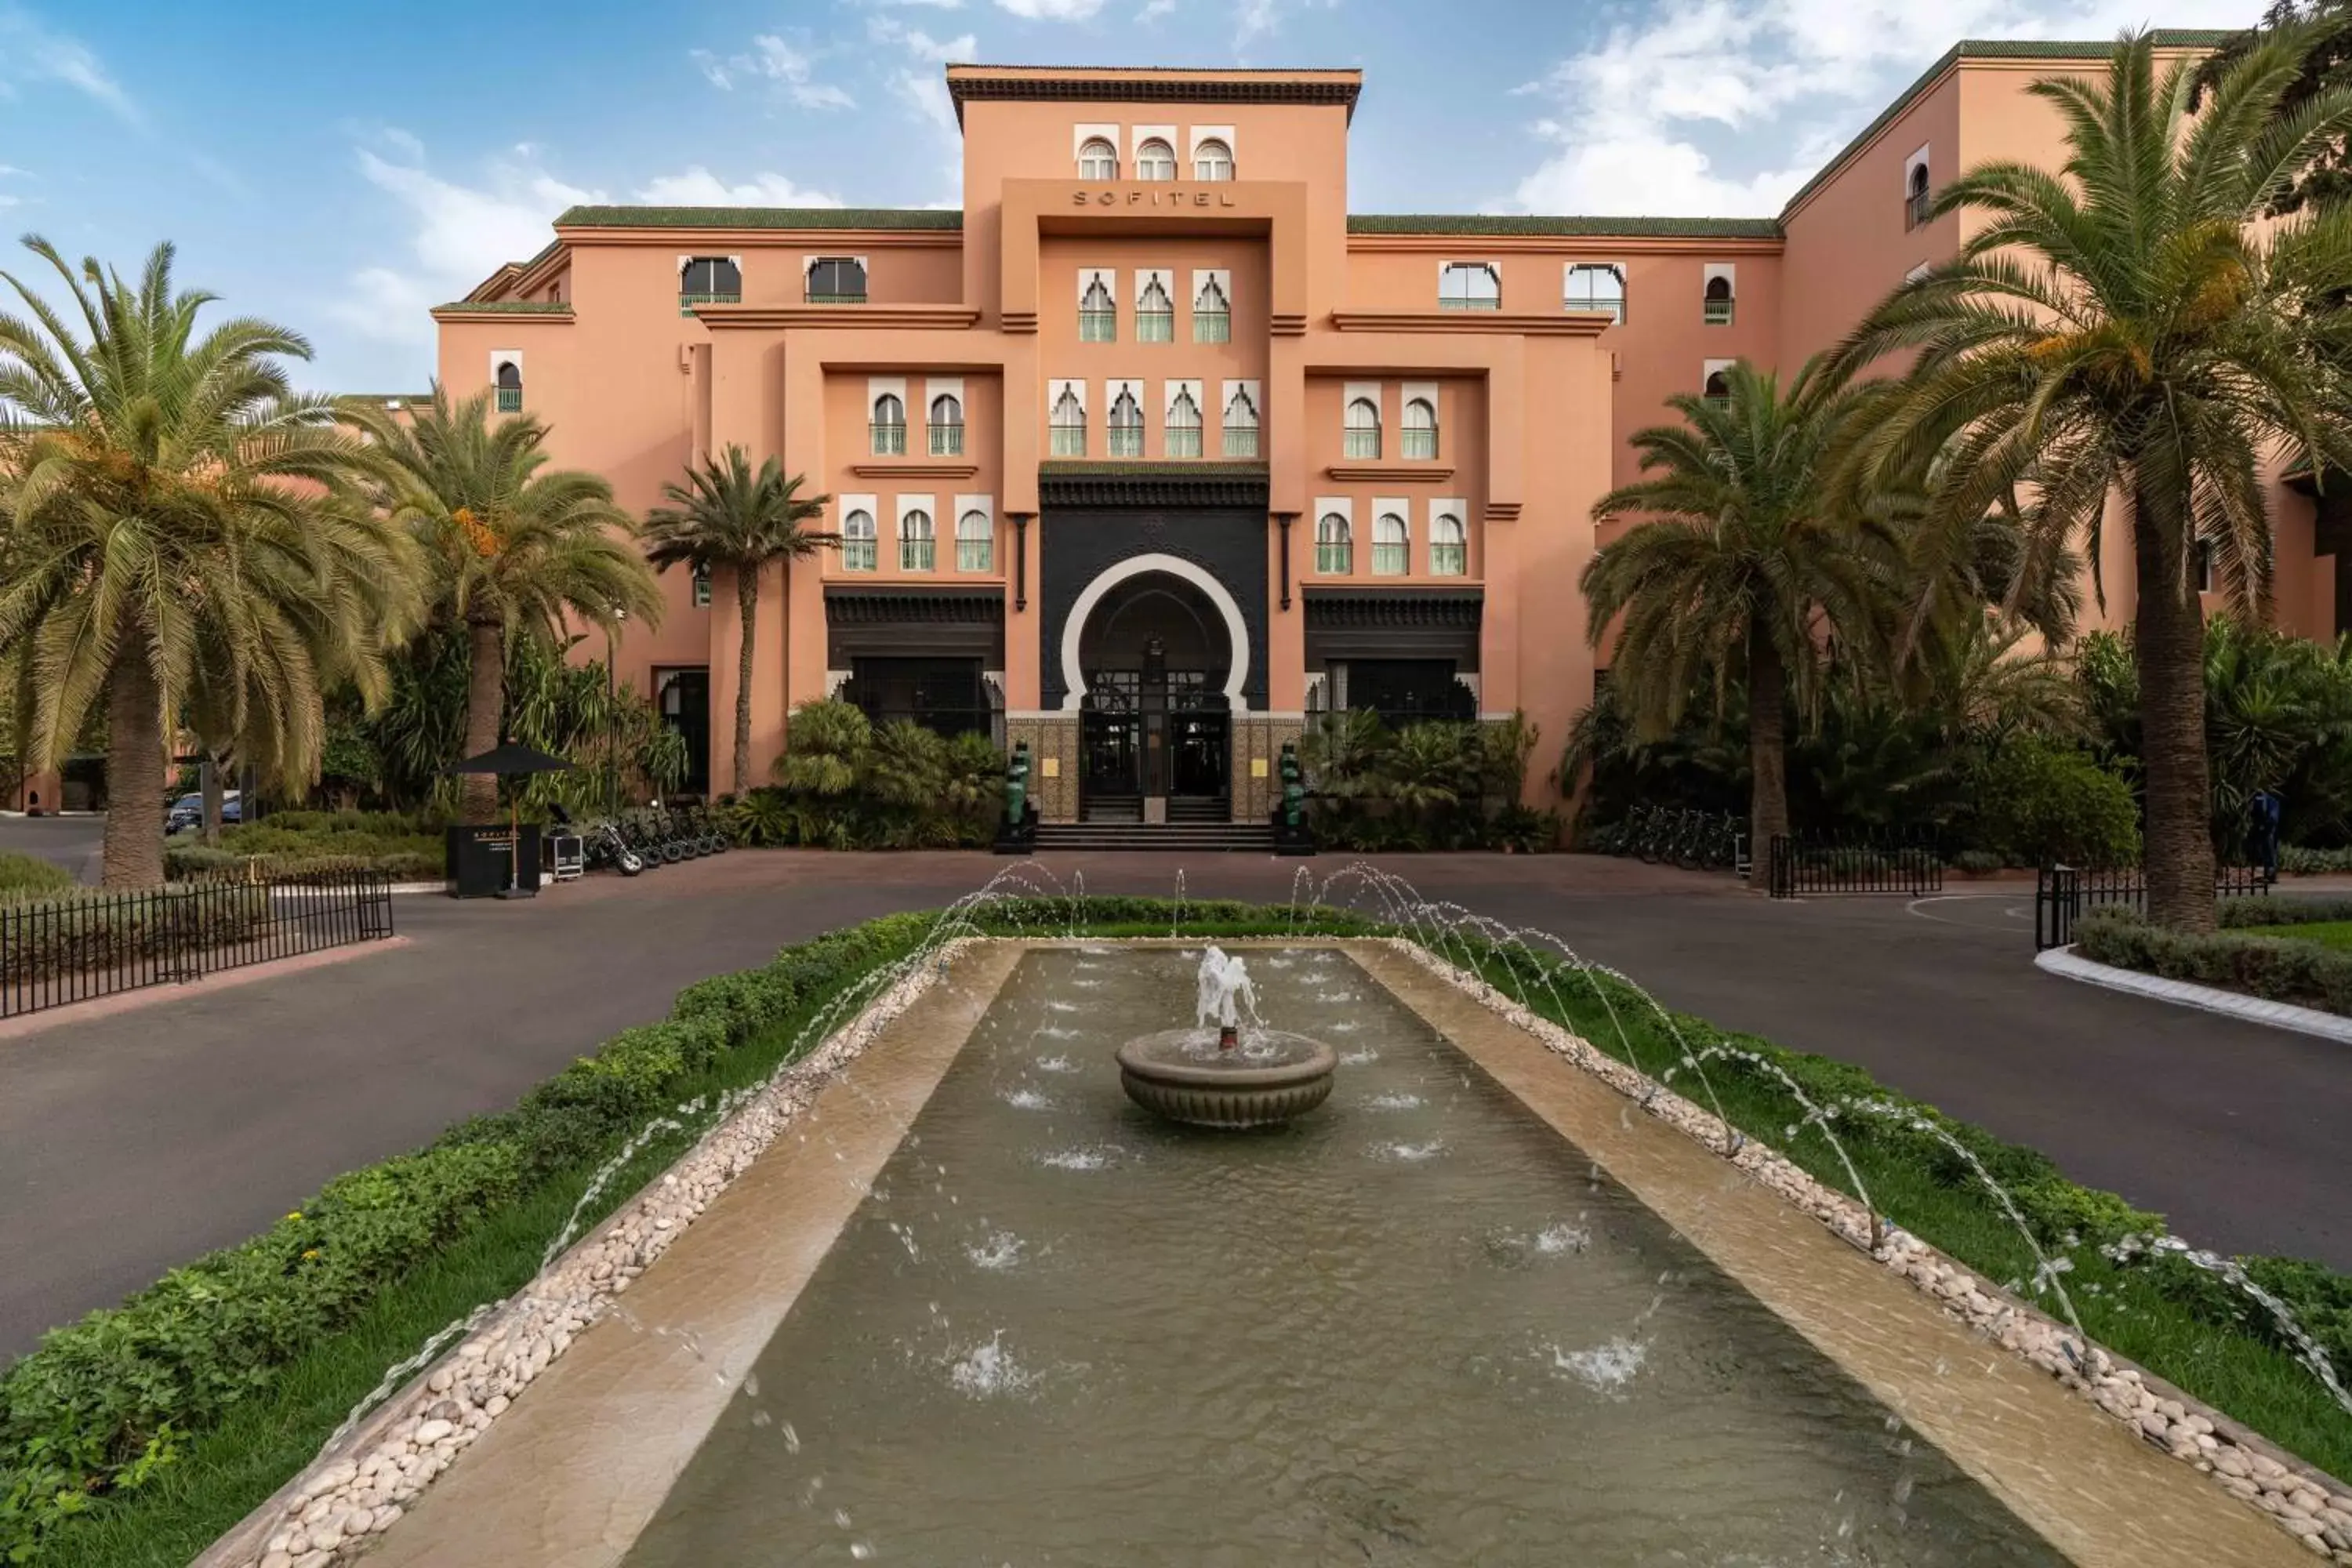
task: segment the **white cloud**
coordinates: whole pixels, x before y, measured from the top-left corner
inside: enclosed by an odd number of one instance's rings
[[[917,63],[912,67],[899,67],[888,73],[890,89],[913,112],[947,136],[955,138],[960,132],[952,101],[939,67],[950,62],[973,59],[980,50],[976,36],[969,31],[949,39],[938,39],[921,29],[907,27],[891,16],[878,16],[869,18],[868,34],[875,43],[899,47]]]
[[[1139,25],[1149,23],[1172,13],[1177,9],[1178,0],[1147,0],[1147,4],[1136,14],[1135,22]]]
[[[1336,8],[1339,0],[1236,0],[1234,11],[1235,26],[1234,47],[1238,52],[1257,40],[1278,32],[1289,14],[1318,6],[1327,9]]]
[[[1103,0],[994,0],[1001,9],[1023,19],[1075,22],[1089,20],[1102,9]]]
[[[782,174],[764,172],[754,174],[748,183],[730,184],[698,163],[678,174],[656,177],[635,193],[639,200],[656,205],[812,207],[836,207],[843,205],[841,198],[831,194],[803,189]]]
[[[425,312],[431,305],[461,297],[500,265],[535,256],[551,239],[551,221],[568,206],[605,201],[603,192],[570,185],[532,164],[499,163],[489,165],[478,184],[463,184],[434,174],[420,161],[392,162],[363,147],[357,154],[365,179],[397,203],[410,226],[408,267],[373,266],[352,275],[348,293],[329,308],[347,324],[367,336],[399,342],[432,342],[435,329]]]
[[[0,163],[0,177],[30,177],[30,171],[15,165]]]
[[[49,31],[30,15],[15,5],[0,3],[0,96],[11,96],[16,86],[35,81],[56,81],[80,91],[134,126],[144,123],[140,110],[94,52],[76,38]]]
[[[738,79],[769,83],[800,107],[817,110],[855,108],[855,99],[838,85],[815,80],[816,56],[797,47],[780,35],[765,34],[753,37],[751,50],[722,58],[706,49],[689,50],[689,57],[710,82],[722,90],[732,90]]]
[[[1668,0],[1637,23],[1617,26],[1595,46],[1558,64],[1542,79],[1512,90],[1549,97],[1555,111],[1528,129],[1548,149],[1538,166],[1517,183],[1510,205],[1531,211],[1727,216],[1770,214],[1916,75],[1959,37],[2104,38],[2144,21],[2145,0],[1945,0],[1932,7],[1895,0]],[[2244,26],[2256,19],[2251,0],[2173,0],[2163,18],[2167,26]],[[1244,0],[1268,8],[1276,0]]]

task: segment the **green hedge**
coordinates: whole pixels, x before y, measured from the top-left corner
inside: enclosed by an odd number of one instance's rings
[[[2352,897],[2279,898],[2266,897],[2233,898],[2219,900],[2217,908],[2219,924],[2224,928],[2266,927],[2352,921]]]
[[[2311,942],[2263,937],[2227,929],[2211,933],[2188,933],[2154,926],[2133,911],[2107,909],[2086,915],[2074,928],[2076,952],[2097,963],[2352,1016],[2352,952]],[[2273,924],[2348,918],[2345,904],[2305,905],[2302,900],[2226,900],[2222,916],[2225,925]],[[2333,912],[2323,915],[2305,913],[2309,908],[2329,908]]]
[[[223,827],[218,847],[202,845],[194,830],[166,841],[166,873],[174,878],[187,878],[259,862],[278,869],[299,869],[327,864],[353,864],[385,872],[398,880],[436,880],[445,871],[445,849],[441,820],[432,813],[277,811],[261,821]]]
[[[0,899],[56,892],[73,888],[77,883],[73,875],[57,865],[34,856],[14,851],[0,851]]]

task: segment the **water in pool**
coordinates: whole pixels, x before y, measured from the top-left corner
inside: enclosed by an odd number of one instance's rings
[[[1112,1054],[1126,1037],[1192,1019],[1198,952],[1100,948],[1040,951],[1025,956],[626,1562],[636,1568],[866,1562],[918,1564],[2055,1564],[2064,1560],[1337,951],[1299,949],[1246,954],[1265,1018],[1337,1046],[1343,1062],[1329,1101],[1290,1127],[1237,1135],[1159,1123],[1123,1096]]]

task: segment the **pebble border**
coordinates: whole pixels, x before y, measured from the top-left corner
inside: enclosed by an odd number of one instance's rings
[[[197,1568],[326,1568],[353,1560],[540,1375],[807,1109],[820,1090],[980,939],[963,937],[942,946],[721,1123],[590,1237],[578,1243],[355,1433],[359,1457],[322,1457],[197,1561]],[[2081,1368],[2071,1352],[2072,1332],[1890,1223],[1872,1256],[1936,1299],[1946,1312],[2031,1363],[2153,1444],[2267,1513],[2318,1556],[2352,1568],[2352,1493],[2324,1475],[2284,1463],[2240,1426],[2092,1344]],[[1720,1120],[1410,939],[1383,938],[1387,944],[1700,1144],[1718,1152],[1732,1132]],[[1871,1250],[1869,1212],[1760,1143],[1744,1140],[1730,1161],[1862,1250]],[[1124,945],[1166,945],[1162,938],[1104,939]],[[269,1531],[257,1549],[250,1542],[257,1518]]]
[[[1728,1161],[1932,1297],[1947,1314],[2040,1369],[2156,1447],[2262,1510],[2318,1556],[2352,1568],[2352,1490],[2321,1472],[2286,1462],[2254,1433],[2094,1343],[2079,1365],[2072,1348],[2075,1333],[1891,1223],[1883,1223],[1880,1245],[1872,1247],[1870,1212],[1856,1200],[1820,1182],[1763,1143],[1745,1139],[1717,1117],[1495,989],[1483,979],[1407,939],[1387,938],[1386,943],[1718,1156],[1731,1139],[1741,1139]]]

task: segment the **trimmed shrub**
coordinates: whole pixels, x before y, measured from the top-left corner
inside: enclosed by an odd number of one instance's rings
[[[2209,934],[2179,932],[2151,925],[2135,912],[2107,908],[2085,916],[2075,927],[2076,949],[2085,957],[2110,965],[2352,1016],[2352,952],[2316,943],[2246,935],[2227,930]]]
[[[56,892],[73,888],[77,884],[73,875],[62,868],[34,856],[14,851],[0,851],[0,899],[24,895]]]
[[[2352,921],[2352,898],[2339,896],[2331,898],[2231,898],[2220,900],[2217,907],[2219,923],[2225,928],[2261,927]]]
[[[2008,864],[2045,865],[2055,862],[2099,868],[2136,864],[2140,847],[2137,806],[2128,784],[2082,752],[2027,735],[2011,738],[1979,769],[1976,784],[1979,838]]]
[[[2004,868],[2005,861],[2001,855],[1991,850],[1971,848],[1960,851],[1953,858],[1953,864],[1960,871],[1976,874],[1997,872]]]
[[[2283,846],[2279,852],[2279,867],[2283,873],[2292,875],[2310,875],[2352,872],[2352,847],[2314,848],[2299,846]]]

